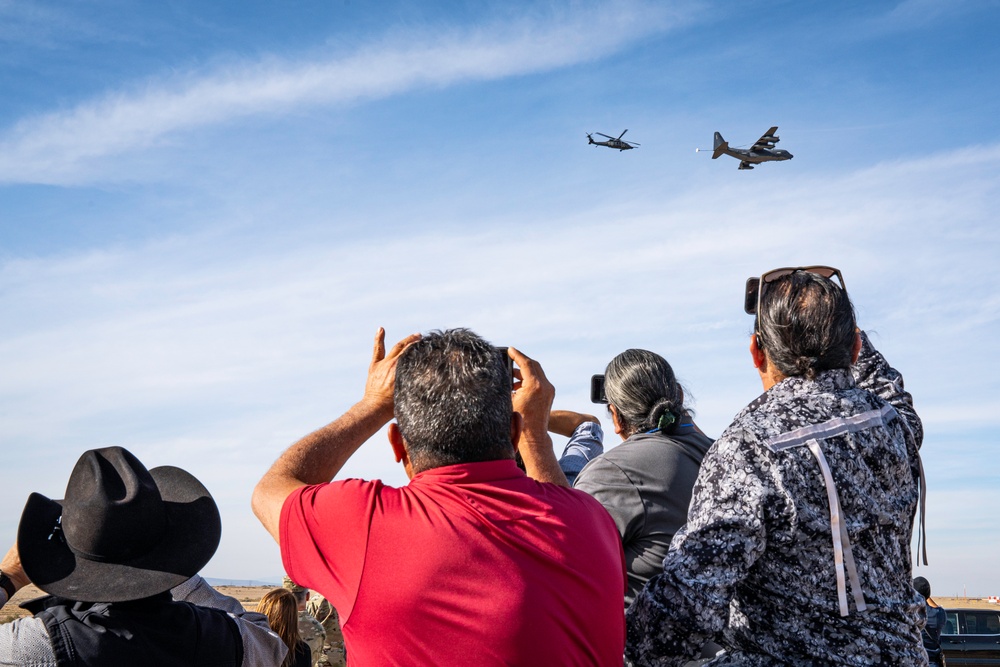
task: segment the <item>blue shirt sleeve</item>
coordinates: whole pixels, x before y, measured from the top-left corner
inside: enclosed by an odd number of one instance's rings
[[[565,447],[559,460],[559,464],[569,483],[572,487],[578,474],[589,461],[603,453],[603,430],[599,423],[592,422],[584,422],[575,429]]]

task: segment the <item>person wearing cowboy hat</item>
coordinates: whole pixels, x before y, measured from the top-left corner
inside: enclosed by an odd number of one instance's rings
[[[34,614],[0,627],[0,665],[59,666],[206,665],[260,667],[280,664],[287,649],[261,614],[245,612],[238,601],[214,591],[197,573],[215,553],[221,537],[221,518],[212,496],[196,478],[180,468],[164,466],[149,470],[130,452],[117,446],[84,452],[70,475],[64,499],[55,501],[35,492],[29,496],[20,521],[16,542],[0,564],[0,599],[5,603],[19,589],[31,582],[49,595],[21,605]]]

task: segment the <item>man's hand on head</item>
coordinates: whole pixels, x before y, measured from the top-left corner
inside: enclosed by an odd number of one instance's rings
[[[369,368],[364,394],[361,402],[385,415],[387,421],[392,418],[394,403],[393,397],[396,367],[399,357],[404,350],[421,338],[421,334],[413,334],[396,343],[387,354],[385,348],[385,330],[380,327],[376,334],[371,362]]]
[[[513,390],[513,410],[521,415],[522,425],[519,439],[516,445],[523,461],[528,475],[537,480],[569,486],[565,476],[559,467],[548,431],[548,422],[555,394],[555,388],[547,379],[539,363],[523,354],[511,346],[507,352],[517,365]]]
[[[252,498],[253,511],[277,542],[279,538],[280,513],[284,502],[291,493],[304,486],[330,482],[361,445],[393,418],[393,393],[397,360],[404,350],[420,338],[419,334],[408,336],[395,345],[387,354],[384,344],[385,332],[380,326],[375,337],[374,348],[362,399],[336,420],[302,438],[286,450],[271,467],[256,486]]]
[[[514,370],[513,401],[513,410],[521,414],[523,420],[522,429],[530,435],[547,432],[548,422],[555,394],[555,388],[548,380],[538,362],[526,356],[515,348],[509,347],[508,353],[518,367]]]

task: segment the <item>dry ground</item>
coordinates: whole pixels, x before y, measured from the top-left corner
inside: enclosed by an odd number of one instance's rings
[[[219,586],[217,590],[236,599],[248,610],[254,610],[263,595],[273,587],[266,586]],[[22,602],[45,594],[32,585],[20,590],[17,595],[0,610],[0,623],[7,622],[28,614],[17,606]],[[1000,611],[1000,605],[975,598],[934,596],[934,600],[941,606],[945,608],[970,608],[993,609]]]
[[[946,609],[988,609],[1000,611],[1000,605],[994,603],[990,603],[978,598],[952,597],[946,597],[933,595],[932,598],[938,605]]]
[[[274,587],[267,586],[255,587],[221,586],[216,589],[225,595],[236,598],[246,610],[254,610],[262,596]],[[46,594],[35,586],[31,585],[19,591],[0,611],[0,622],[7,622],[29,614],[18,606],[23,602]]]

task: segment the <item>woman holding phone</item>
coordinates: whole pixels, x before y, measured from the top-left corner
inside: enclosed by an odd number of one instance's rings
[[[604,387],[606,398],[592,396],[595,402],[607,402],[615,431],[624,442],[588,462],[575,478],[574,487],[594,496],[613,517],[621,537],[626,558],[628,583],[623,604],[627,607],[646,582],[662,570],[662,563],[674,534],[685,523],[693,486],[702,460],[712,442],[695,424],[684,402],[684,392],[665,358],[648,350],[630,349],[613,358],[606,368]],[[581,423],[576,430],[599,440],[603,435],[597,423]],[[579,447],[581,442],[570,441],[572,446]]]

